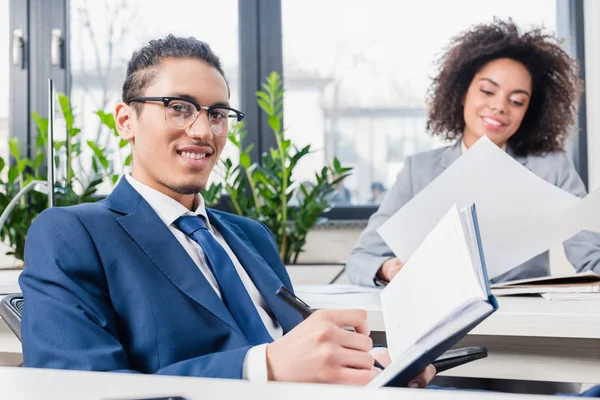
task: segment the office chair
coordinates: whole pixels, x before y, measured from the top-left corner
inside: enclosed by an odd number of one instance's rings
[[[8,326],[21,342],[21,319],[24,301],[23,295],[21,294],[6,295],[0,302],[0,317],[5,321]]]

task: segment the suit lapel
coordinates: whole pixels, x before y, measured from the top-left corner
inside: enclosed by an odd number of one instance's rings
[[[222,301],[194,262],[169,229],[162,221],[147,202],[142,197],[125,179],[121,179],[120,183],[106,200],[111,210],[126,214],[116,219],[119,223],[151,260],[178,289],[229,325],[243,336],[240,330]]]
[[[276,292],[283,284],[279,278],[252,244],[244,232],[237,225],[229,223],[217,214],[208,210],[207,212],[210,221],[224,238],[252,280],[267,303],[285,332],[289,331],[302,321],[302,316],[292,309],[275,295]]]

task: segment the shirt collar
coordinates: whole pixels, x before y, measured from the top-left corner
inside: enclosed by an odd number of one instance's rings
[[[125,177],[130,184],[144,199],[153,209],[165,225],[169,226],[174,223],[176,219],[184,215],[199,216],[203,216],[209,230],[213,230],[208,218],[203,198],[200,194],[197,195],[199,199],[199,205],[193,213],[180,203],[172,198],[138,181],[129,174],[126,174]]]

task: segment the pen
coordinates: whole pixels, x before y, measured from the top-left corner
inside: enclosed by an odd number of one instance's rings
[[[305,302],[301,300],[290,291],[284,286],[282,286],[277,290],[276,295],[295,310],[301,314],[305,319],[313,313],[313,311]],[[380,362],[375,359],[374,362],[374,366],[382,370],[386,369]]]

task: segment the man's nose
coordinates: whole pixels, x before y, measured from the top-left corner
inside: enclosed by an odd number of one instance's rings
[[[188,128],[186,133],[191,137],[196,138],[207,140],[212,139],[214,135],[210,127],[207,113],[202,110],[192,125]]]

